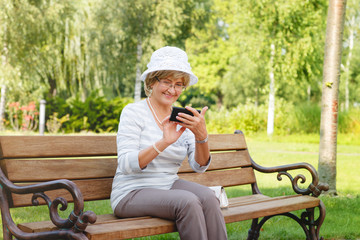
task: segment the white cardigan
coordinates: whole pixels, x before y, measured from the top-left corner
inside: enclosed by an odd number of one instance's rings
[[[118,165],[112,186],[112,191],[110,200],[113,211],[121,199],[134,190],[144,188],[153,188],[169,190],[178,178],[177,173],[184,159],[188,156],[189,163],[193,170],[197,172],[205,172],[211,162],[211,158],[207,166],[200,166],[195,160],[195,137],[191,131],[187,129],[176,142],[169,146],[143,169],[139,168],[138,155],[141,150],[146,148],[162,138],[163,133],[157,124],[145,99],[136,103],[128,104],[123,110],[121,114],[117,136]]]

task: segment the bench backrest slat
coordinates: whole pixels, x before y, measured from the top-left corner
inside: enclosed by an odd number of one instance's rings
[[[107,158],[103,157],[95,158],[51,159],[7,159],[3,160],[6,166],[6,174],[9,180],[13,182],[24,182],[47,181],[59,179],[65,179],[74,180],[78,179],[99,178],[113,177],[115,175],[117,164],[117,157],[111,157]]]
[[[102,178],[104,179],[99,179],[77,180],[73,180],[80,190],[83,196],[84,200],[96,200],[109,199],[111,191],[112,183],[112,178]],[[13,200],[13,207],[32,206],[31,202],[32,194],[12,194]],[[72,198],[68,191],[64,190],[54,190],[45,192],[51,199],[55,199],[57,197],[61,197],[65,198],[68,202],[72,202]],[[38,199],[40,204],[45,204],[45,202],[40,198]]]
[[[110,136],[0,136],[0,158],[28,158],[51,157],[70,157],[93,156],[109,156],[117,154],[116,143],[116,136]],[[209,135],[211,151],[233,150],[240,149],[246,149],[246,144],[242,134],[223,134],[219,135]]]
[[[192,181],[203,184],[207,186],[218,186],[220,185],[225,187],[229,186],[233,186],[243,184],[249,184],[255,182],[255,176],[252,168],[239,168],[223,171],[222,170],[216,171],[209,171],[201,174],[199,173],[185,173],[179,174],[179,177],[186,180]],[[78,186],[81,191],[85,201],[94,200],[109,199],[111,191],[112,183],[112,178],[103,178],[100,179],[74,180],[74,183]],[[31,205],[31,200],[32,194],[27,194],[23,195],[13,194],[13,207],[27,206]],[[66,199],[70,202],[72,201],[71,195],[67,191],[63,190],[56,190],[45,192],[52,200],[60,196]],[[42,199],[38,199],[41,205],[45,203]]]
[[[116,136],[78,136],[0,136],[0,158],[1,168],[10,181],[19,184],[26,184],[61,179],[68,179],[75,182],[81,190],[85,200],[109,199],[112,181],[117,165]],[[200,174],[194,173],[186,160],[179,171],[179,177],[209,186],[219,185],[226,186],[231,186],[255,183],[256,181],[246,143],[243,134],[218,134],[209,136],[209,143],[212,155],[212,162],[206,173]],[[13,194],[13,207],[31,205],[31,195],[19,195]],[[52,191],[47,193],[53,199],[58,196],[64,196],[67,200],[72,200],[66,191]]]
[[[243,134],[215,134],[213,135],[209,135],[209,144],[211,151],[219,151],[238,150],[242,150],[247,149],[247,147],[244,136]]]
[[[117,156],[112,156],[110,157],[88,158],[74,158],[34,159],[6,159],[2,160],[4,166],[3,169],[9,180],[13,182],[23,182],[46,181],[58,179],[67,179],[74,180],[78,179],[99,178],[113,177],[115,173],[117,165]],[[242,167],[251,165],[250,159],[247,150],[242,151],[220,152],[212,153],[212,162],[207,171],[222,169]],[[193,172],[186,159],[178,172]]]
[[[212,158],[211,163],[207,171],[224,169],[251,166],[251,161],[247,150],[242,150],[242,151],[220,152],[213,152],[211,155]],[[194,172],[193,171],[189,164],[187,160],[185,160],[179,170],[179,173],[192,172]]]
[[[116,143],[115,136],[97,136],[92,136],[1,136],[0,138],[2,158],[22,158],[57,157],[70,157],[93,156],[107,156],[116,155]]]
[[[221,186],[225,187],[239,185],[254,183],[256,181],[255,178],[254,172],[252,168],[240,168],[238,169],[234,169],[223,171],[208,171],[204,173],[187,173],[179,174],[179,177],[183,179],[199,183],[208,186]]]

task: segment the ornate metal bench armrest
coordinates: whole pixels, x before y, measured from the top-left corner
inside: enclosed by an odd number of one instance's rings
[[[64,179],[23,186],[16,185],[9,181],[0,168],[0,183],[2,187],[2,203],[1,205],[3,217],[8,214],[5,218],[9,220],[6,224],[12,234],[16,235],[19,230],[13,223],[9,210],[9,206],[5,197],[7,195],[11,193],[20,194],[33,194],[32,200],[32,204],[36,206],[39,205],[38,198],[42,198],[46,202],[49,209],[51,221],[60,229],[59,231],[64,236],[69,236],[74,234],[83,232],[89,223],[95,223],[96,219],[96,214],[90,211],[83,212],[84,208],[84,201],[80,190],[72,181]],[[59,197],[52,201],[44,192],[58,189],[66,189],[72,196],[74,203],[74,209],[67,219],[62,219],[59,215],[58,210],[58,206],[61,205],[60,210],[65,212],[68,204],[65,198]],[[69,239],[76,239],[78,238],[73,236]],[[40,235],[38,239],[42,239]],[[70,232],[66,230],[71,230]],[[23,237],[17,236],[19,238]],[[5,205],[3,201],[5,201]]]
[[[272,167],[265,167],[261,166],[256,163],[251,159],[252,164],[253,168],[260,172],[267,173],[273,173],[278,172],[277,178],[280,182],[282,179],[282,175],[287,176],[290,180],[292,184],[292,187],[295,192],[299,194],[308,195],[310,194],[316,197],[320,195],[322,191],[327,191],[329,188],[328,184],[319,182],[319,178],[316,169],[311,165],[305,162],[285,165],[278,166]],[[305,183],[306,179],[304,175],[299,174],[294,177],[287,172],[290,170],[294,170],[297,169],[305,169],[309,171],[312,177],[312,181],[306,189],[303,189],[298,186],[298,182],[301,178],[301,183]]]

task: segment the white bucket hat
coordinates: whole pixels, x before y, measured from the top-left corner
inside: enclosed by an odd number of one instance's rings
[[[197,83],[198,79],[191,70],[190,64],[188,62],[188,58],[186,53],[182,50],[176,47],[165,46],[157,50],[152,54],[150,62],[147,65],[148,69],[141,74],[141,80],[144,81],[148,73],[156,71],[165,70],[172,70],[184,72],[189,74],[190,78],[189,86]]]

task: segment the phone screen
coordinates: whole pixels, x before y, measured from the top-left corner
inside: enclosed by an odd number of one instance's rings
[[[173,121],[182,122],[177,119],[176,118],[176,117],[180,112],[191,115],[192,117],[193,115],[193,113],[185,108],[177,107],[173,107],[173,109],[170,117],[170,121]],[[202,111],[198,110],[196,110],[200,113]]]

